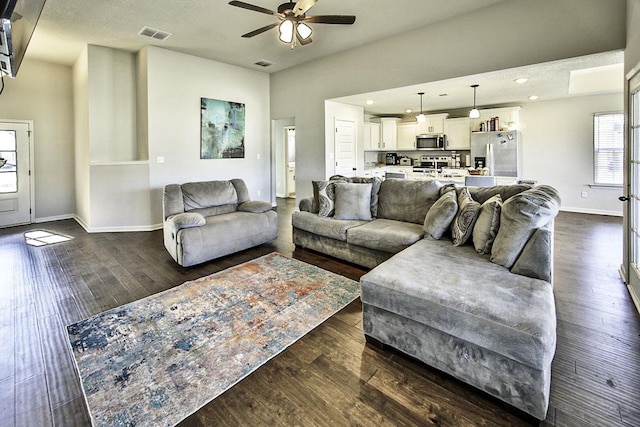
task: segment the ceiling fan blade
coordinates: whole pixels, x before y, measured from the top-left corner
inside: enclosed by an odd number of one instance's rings
[[[332,24],[339,24],[350,25],[354,23],[357,17],[350,15],[318,15],[316,16],[309,16],[304,18],[303,21],[309,23]]]
[[[244,38],[250,38],[260,34],[274,28],[280,24],[279,22],[276,22],[260,28],[250,32],[243,35],[241,36]]]
[[[294,13],[294,16],[298,17],[303,15],[318,1],[316,0],[298,0],[293,9]]]
[[[229,2],[229,5],[235,6],[241,8],[258,12],[279,17],[283,17],[280,13],[258,6],[243,2],[241,1],[233,0]]]

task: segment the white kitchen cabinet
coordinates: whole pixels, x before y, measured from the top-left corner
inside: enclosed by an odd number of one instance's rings
[[[397,150],[416,150],[416,138],[417,122],[402,122],[398,123],[397,130]]]
[[[386,151],[390,151],[397,150],[397,146],[398,126],[399,119],[395,118],[380,118],[380,149]]]
[[[446,136],[446,150],[470,150],[470,144],[471,120],[468,118],[463,117],[463,118],[446,119],[444,133]]]
[[[443,134],[445,127],[445,120],[448,116],[448,112],[443,114],[438,114],[426,115],[426,121],[423,123],[417,123],[417,134]]]
[[[364,151],[376,151],[381,150],[380,137],[380,123],[365,122],[363,130],[364,142]]]

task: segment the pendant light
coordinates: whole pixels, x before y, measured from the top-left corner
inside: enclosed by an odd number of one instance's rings
[[[478,109],[476,107],[476,90],[479,85],[475,84],[470,86],[474,89],[474,95],[473,108],[470,112],[468,117],[472,119],[476,119],[480,118],[480,113]]]
[[[416,119],[418,123],[425,123],[426,121],[426,116],[423,114],[422,99],[424,92],[419,92],[418,94],[420,97],[420,114],[416,116]]]

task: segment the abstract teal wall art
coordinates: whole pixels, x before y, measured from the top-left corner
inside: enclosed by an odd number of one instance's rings
[[[244,138],[245,134],[245,105],[241,103],[205,98],[201,98],[201,159],[244,158],[245,154]]]

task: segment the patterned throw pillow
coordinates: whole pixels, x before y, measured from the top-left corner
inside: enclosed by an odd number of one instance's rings
[[[455,218],[451,226],[452,237],[454,246],[461,246],[468,240],[471,235],[480,210],[480,204],[472,199],[472,198],[467,187],[464,187],[461,191],[458,197],[458,204],[459,208]]]
[[[490,254],[492,246],[499,229],[502,200],[500,195],[496,194],[488,199],[481,205],[478,217],[472,232],[472,238],[476,251],[480,254]]]
[[[314,193],[314,202],[317,203],[319,216],[330,217],[334,215],[335,183],[344,182],[348,182],[342,178],[337,180],[321,181],[312,181]]]

